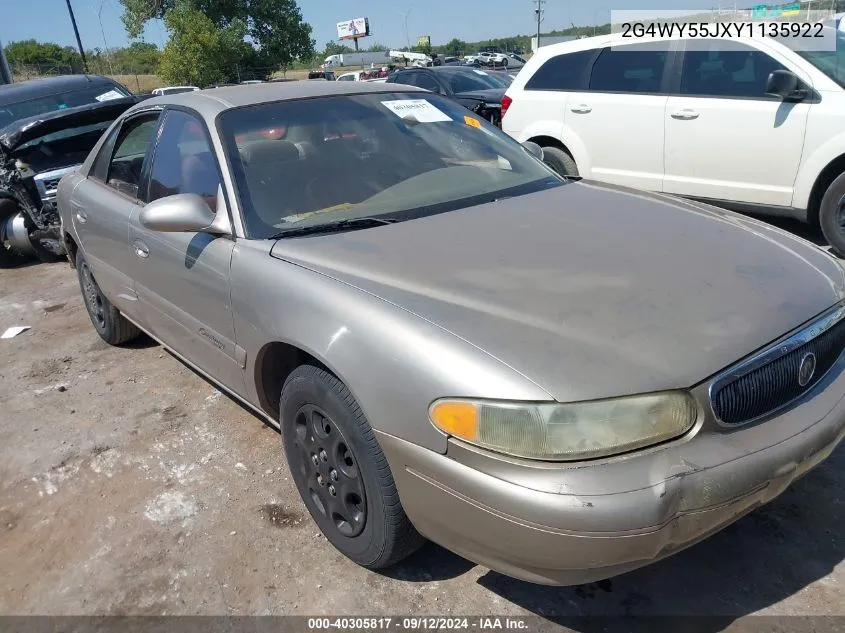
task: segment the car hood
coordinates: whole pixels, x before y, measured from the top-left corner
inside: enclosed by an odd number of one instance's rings
[[[740,215],[691,202],[582,181],[549,190],[425,218],[355,232],[279,240],[270,254],[360,288],[450,331],[522,373],[560,401],[582,400],[692,386],[804,323],[844,298],[843,267],[819,248],[784,231]]]
[[[487,102],[494,104],[499,104],[506,91],[506,88],[496,88],[498,89],[493,89],[470,91],[455,93],[454,96],[457,99],[469,99]]]
[[[102,102],[58,110],[18,120],[0,129],[0,151],[11,153],[23,145],[35,139],[66,129],[115,120],[125,111],[141,100],[133,96],[112,99]]]

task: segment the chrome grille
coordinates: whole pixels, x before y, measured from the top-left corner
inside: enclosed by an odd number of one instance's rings
[[[840,307],[784,341],[756,356],[716,379],[710,389],[711,405],[716,416],[724,425],[735,426],[745,424],[775,412],[799,398],[813,388],[835,364],[845,347],[845,308]],[[802,364],[813,360],[816,368],[809,377],[803,376],[799,379]],[[807,358],[812,354],[814,359]]]

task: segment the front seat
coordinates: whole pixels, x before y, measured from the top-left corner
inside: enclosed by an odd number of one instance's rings
[[[262,140],[250,144],[241,151],[253,212],[262,223],[270,227],[275,227],[284,216],[305,211],[302,194],[309,162],[302,154],[296,144],[283,140]]]

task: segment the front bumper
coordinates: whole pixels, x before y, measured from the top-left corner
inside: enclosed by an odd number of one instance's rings
[[[828,457],[845,435],[845,360],[841,357],[824,379],[803,399],[764,422],[727,432],[716,424],[708,406],[694,430],[682,439],[639,453],[600,461],[566,465],[530,462],[493,455],[450,439],[446,456],[380,433],[378,437],[390,464],[405,511],[419,532],[433,541],[473,561],[507,575],[540,584],[571,585],[604,579],[641,567],[693,545],[781,494],[791,483]],[[700,402],[706,402],[706,390],[693,390]]]

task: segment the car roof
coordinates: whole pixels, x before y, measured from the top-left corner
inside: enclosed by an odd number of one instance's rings
[[[108,78],[100,75],[62,75],[60,76],[45,77],[7,84],[0,85],[0,104],[9,104],[78,90],[86,87],[99,85],[114,86],[119,84]]]
[[[208,120],[214,119],[220,112],[233,108],[271,102],[319,97],[374,93],[405,92],[428,92],[416,87],[399,84],[300,80],[288,82],[267,82],[263,83],[222,87],[155,97],[145,100],[130,110],[133,111],[167,105],[188,107],[195,110]]]

